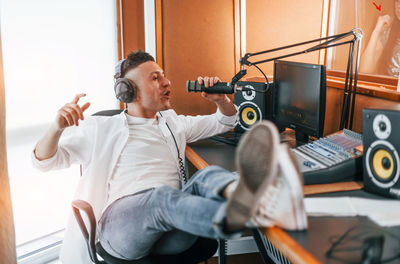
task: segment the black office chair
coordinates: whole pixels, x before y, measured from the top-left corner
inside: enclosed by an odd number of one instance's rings
[[[183,264],[198,263],[204,261],[206,264],[208,259],[214,255],[218,248],[218,244],[217,240],[200,237],[195,241],[197,242],[184,252],[174,255],[163,255],[153,254],[137,260],[129,261],[114,257],[107,253],[102,247],[100,243],[95,241],[96,231],[96,221],[92,207],[88,202],[81,200],[76,200],[72,202],[73,213],[76,219],[87,244],[89,255],[93,263],[112,264],[166,264],[170,263],[177,264],[181,263]],[[114,109],[112,110],[106,110],[95,113],[94,116],[112,116],[123,112],[119,109]],[[82,210],[85,213],[89,221],[87,227],[83,219],[81,213]],[[99,261],[97,254],[102,257],[105,261]]]
[[[72,202],[73,212],[76,219],[87,244],[89,255],[92,261],[97,264],[169,264],[167,263],[176,264],[180,263],[185,264],[198,263],[204,261],[207,263],[207,259],[213,256],[217,250],[218,246],[218,242],[213,239],[199,237],[195,243],[190,248],[183,252],[175,255],[163,255],[153,254],[137,260],[128,261],[114,257],[106,252],[103,248],[100,243],[95,241],[96,229],[96,221],[92,207],[88,202],[81,200],[76,200]],[[84,212],[89,220],[87,226],[83,220],[81,212]],[[105,261],[99,261],[97,254],[102,257]]]

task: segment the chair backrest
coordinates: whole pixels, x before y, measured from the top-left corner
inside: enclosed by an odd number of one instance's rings
[[[72,203],[73,212],[86,242],[91,260],[95,263],[100,263],[97,257],[96,252],[95,242],[96,230],[96,221],[93,210],[92,206],[88,202],[81,200],[74,200]],[[82,210],[86,215],[89,220],[88,225],[88,229],[81,215]]]
[[[111,116],[119,114],[124,110],[121,109],[113,109],[109,110],[105,110],[97,112],[91,115],[96,116]]]

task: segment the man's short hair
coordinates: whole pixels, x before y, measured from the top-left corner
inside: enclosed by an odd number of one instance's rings
[[[141,50],[140,50],[136,52],[131,52],[123,62],[122,64],[121,71],[119,77],[124,77],[125,75],[128,71],[137,67],[141,64],[148,61],[155,61],[155,59],[148,53]]]

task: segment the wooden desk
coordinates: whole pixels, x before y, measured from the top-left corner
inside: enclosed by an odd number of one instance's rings
[[[231,171],[235,171],[234,163],[235,151],[235,147],[221,143],[208,140],[204,140],[191,144],[187,148],[185,153],[188,161],[197,169],[202,169],[210,164],[215,165],[219,165]],[[270,228],[261,229],[261,231],[274,246],[277,249],[292,263],[305,263],[309,264],[316,263],[322,263],[295,240],[292,235],[278,227],[272,227]],[[346,190],[358,190],[362,188],[362,184],[358,182],[342,182],[340,183],[326,184],[310,185],[304,186],[304,191],[305,195],[312,194],[331,192]],[[212,151],[210,151],[210,144],[212,144]]]

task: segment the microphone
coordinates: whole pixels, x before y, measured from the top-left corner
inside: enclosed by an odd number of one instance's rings
[[[211,87],[206,88],[203,83],[201,86],[197,81],[192,81],[188,80],[186,83],[186,88],[187,92],[199,92],[214,93],[227,94],[231,94],[235,92],[235,88],[230,85],[230,83],[223,82],[219,82],[215,84]]]
[[[235,84],[234,86],[230,83],[223,82],[219,82],[215,84],[211,87],[206,88],[203,83],[201,86],[198,82],[199,81],[193,81],[190,80],[186,81],[186,88],[187,92],[201,92],[212,93],[227,94],[231,94],[236,92],[237,91],[244,91],[253,90],[250,88],[244,87],[240,87]]]

